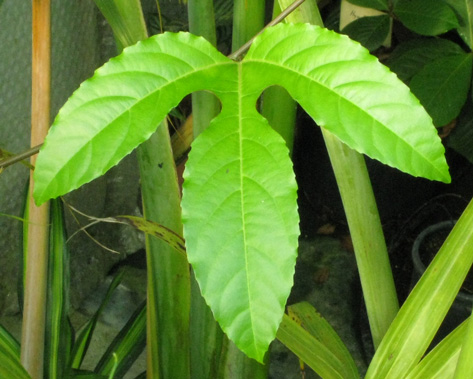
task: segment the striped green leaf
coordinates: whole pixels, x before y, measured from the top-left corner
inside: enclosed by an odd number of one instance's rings
[[[68,319],[69,301],[69,260],[68,251],[66,245],[65,228],[62,205],[60,199],[54,199],[50,205],[50,214],[51,222],[50,231],[48,285],[45,340],[45,377],[53,379],[62,379],[68,371],[68,366],[70,358],[72,346],[72,327]]]
[[[86,354],[94,332],[96,326],[100,316],[103,310],[106,306],[111,297],[113,292],[120,283],[123,277],[125,271],[120,271],[113,279],[109,286],[107,292],[98,309],[94,315],[89,321],[83,328],[76,339],[73,349],[72,353],[71,364],[71,369],[79,369]]]
[[[146,307],[144,302],[134,313],[126,324],[114,339],[96,366],[95,372],[102,375],[109,375],[113,372],[116,377],[122,377],[128,370],[146,346]]]
[[[0,377],[4,378],[25,379],[31,378],[21,364],[20,359],[20,345],[15,339],[4,327],[0,325]]]

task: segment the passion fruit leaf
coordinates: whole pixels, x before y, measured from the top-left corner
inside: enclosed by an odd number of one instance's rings
[[[283,24],[268,29],[257,38],[244,60],[236,63],[222,55],[208,41],[187,33],[167,33],[152,37],[129,48],[101,68],[77,90],[59,113],[36,162],[34,195],[37,203],[64,194],[101,175],[151,135],[165,116],[188,93],[208,89],[220,98],[223,110],[194,142],[186,167],[182,206],[188,260],[192,265],[203,295],[225,333],[249,356],[260,361],[277,331],[292,284],[299,231],[296,198],[296,185],[287,149],[283,140],[257,111],[256,102],[263,90],[272,85],[282,85],[318,123],[357,150],[414,175],[445,181],[449,179],[443,148],[428,115],[403,83],[356,42],[325,29],[304,24]]]

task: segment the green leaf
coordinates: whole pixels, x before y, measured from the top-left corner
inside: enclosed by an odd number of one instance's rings
[[[457,152],[461,154],[473,164],[473,151],[472,147],[473,141],[473,103],[471,97],[467,102],[457,121],[456,125],[452,132],[447,139],[447,143],[448,147],[453,148]]]
[[[459,21],[459,25],[457,28],[458,33],[471,50],[473,50],[473,2],[470,0],[446,0],[447,4],[449,4],[453,9]]]
[[[422,176],[433,180],[450,181],[444,157],[444,149],[428,115],[406,86],[392,73],[365,49],[346,37],[315,26],[301,25],[287,25],[268,29],[262,38],[255,40],[243,63],[250,87],[279,85],[287,89],[292,96],[319,125],[327,129],[351,148],[415,176]]]
[[[216,89],[226,87],[228,71],[235,72],[236,66],[217,51],[205,40],[186,33],[175,34],[166,33],[150,38],[124,50],[123,54],[113,59],[101,68],[74,93],[58,114],[41,150],[49,150],[48,154],[39,154],[36,168],[39,165],[35,180],[35,202],[40,203],[71,191],[99,176],[115,165],[141,143],[149,138],[166,115],[188,93],[206,88],[210,80]]]
[[[296,186],[287,149],[282,139],[256,110],[256,102],[263,90],[272,85],[282,85],[317,122],[351,147],[414,175],[449,181],[448,171],[443,154],[444,150],[428,115],[403,83],[365,49],[348,38],[318,27],[303,24],[293,25],[282,24],[267,30],[255,40],[243,62],[233,62],[216,51],[207,41],[185,33],[156,36],[125,50],[122,55],[105,65],[73,95],[59,113],[39,155],[35,171],[35,200],[39,203],[72,190],[102,174],[150,136],[169,110],[190,92],[206,89],[214,92],[222,103],[222,111],[195,141],[187,163],[182,204],[188,257],[205,298],[224,331],[248,355],[260,361],[277,330],[292,283],[298,236],[298,217],[296,209]]]
[[[287,148],[284,141],[256,110],[255,105],[259,92],[250,97],[245,93],[240,93],[237,98],[242,100],[232,108],[223,106],[222,112],[195,141],[187,162],[182,200],[184,231],[189,261],[192,265],[203,295],[225,333],[249,356],[261,362],[269,344],[274,337],[282,316],[286,300],[292,287],[298,235],[298,217],[296,209],[296,186]]]
[[[109,377],[103,375],[97,374],[87,370],[79,370],[75,369],[70,371],[72,372],[70,373],[68,378],[75,379],[75,378],[84,379],[109,379]]]
[[[466,101],[471,82],[473,55],[464,53],[463,54],[444,57],[425,65],[412,79],[410,83],[410,87],[412,91],[418,98],[432,118],[435,126],[444,126],[457,117]]]
[[[146,344],[146,306],[144,302],[134,313],[109,346],[95,368],[95,372],[102,375],[109,375],[114,369],[114,375],[118,377],[123,377],[144,349]]]
[[[442,246],[438,253],[414,288],[396,316],[374,356],[366,375],[366,379],[391,377],[396,378],[404,378],[419,362],[432,340],[455,298],[473,262],[473,201],[471,201]]]
[[[394,5],[394,13],[405,26],[411,30],[421,35],[432,36],[438,35],[446,32],[459,26],[457,18],[451,8],[443,1],[419,0],[397,0]]]
[[[402,43],[396,47],[388,59],[386,63],[389,68],[398,75],[400,79],[409,84],[412,77],[416,74],[426,65],[438,59],[453,55],[458,55],[464,53],[461,47],[457,44],[448,40],[437,38],[418,38]]]
[[[112,1],[108,0],[94,0],[95,3],[112,28],[115,37],[117,46],[120,51],[125,47],[129,46],[135,43],[136,41],[145,39],[147,37],[146,28],[140,1],[138,0],[116,0]]]
[[[421,361],[408,375],[405,379],[421,379],[425,378],[434,379],[440,379],[453,377],[464,338],[465,333],[467,328],[468,322],[464,322],[459,326],[439,343],[436,347],[425,356]]]
[[[79,369],[86,354],[94,332],[96,325],[103,310],[105,308],[111,297],[113,292],[120,283],[122,279],[125,272],[126,271],[122,270],[115,276],[110,284],[106,294],[99,307],[95,314],[83,328],[79,334],[74,344],[72,353],[71,366],[72,369]]]
[[[26,379],[31,378],[21,364],[20,359],[20,345],[10,333],[0,325],[0,377],[5,378]]]
[[[463,335],[463,339],[458,360],[455,371],[454,378],[466,378],[470,376],[473,371],[473,323],[469,322],[467,324],[466,331]]]
[[[72,327],[69,322],[68,316],[69,306],[68,302],[69,298],[69,255],[66,245],[65,226],[63,214],[62,204],[60,199],[56,199],[51,202],[50,220],[51,218],[50,235],[49,254],[47,310],[46,314],[45,351],[45,367],[46,377],[51,378],[63,378],[68,369],[68,365],[71,353],[72,339]]]
[[[318,340],[328,349],[341,361],[345,371],[344,377],[359,377],[358,369],[349,351],[336,332],[328,322],[315,309],[312,305],[306,302],[303,302],[292,305],[288,307],[288,313],[293,319]]]
[[[386,11],[388,10],[388,0],[346,0],[350,3],[367,8],[371,8],[379,10]]]
[[[186,257],[185,242],[183,238],[173,231],[159,224],[145,219],[140,217],[130,216],[125,215],[116,217],[120,221],[122,221],[145,233],[155,237],[163,241],[176,250],[176,251]]]
[[[340,361],[325,345],[303,328],[288,316],[285,313],[277,333],[277,339],[288,348],[317,373],[320,377],[325,378],[355,379],[360,377],[356,374],[347,374],[347,369],[344,365],[344,362]]]
[[[386,39],[390,30],[390,17],[387,15],[379,15],[381,16],[362,17],[348,24],[341,32],[347,35],[351,38],[361,43],[366,48],[371,51],[372,51],[380,47]]]

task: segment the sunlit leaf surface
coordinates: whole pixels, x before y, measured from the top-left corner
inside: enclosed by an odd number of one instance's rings
[[[414,175],[445,181],[450,181],[443,148],[429,117],[406,86],[357,43],[328,30],[303,24],[272,27],[259,36],[242,62],[234,62],[223,56],[204,40],[186,33],[159,35],[137,44],[103,67],[75,93],[59,113],[37,161],[35,173],[35,200],[40,203],[68,192],[101,175],[152,134],[167,112],[189,93],[205,89],[214,92],[222,102],[222,111],[194,142],[186,167],[182,205],[187,254],[205,298],[225,333],[249,356],[261,361],[270,342],[275,337],[292,284],[298,237],[298,222],[295,179],[285,143],[257,111],[256,102],[262,91],[273,84],[285,87],[319,125],[329,130],[352,148]]]

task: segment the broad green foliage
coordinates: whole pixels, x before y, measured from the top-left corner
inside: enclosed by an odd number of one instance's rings
[[[433,260],[404,303],[385,336],[374,356],[366,375],[366,379],[391,378],[404,378],[420,361],[445,317],[470,269],[473,262],[473,246],[472,242],[473,218],[473,202],[470,202],[460,218]],[[437,369],[444,364],[448,364],[449,353],[442,347],[442,354],[437,356],[438,362],[432,367]],[[425,375],[424,378],[443,377],[431,375]],[[464,340],[455,343],[465,343],[467,339],[463,333]],[[453,354],[454,345],[450,345]],[[448,340],[449,345],[454,341]]]
[[[0,324],[0,377],[5,378],[9,377],[21,379],[26,379],[31,378],[21,364],[20,359],[20,348],[19,344],[11,334],[5,329]]]
[[[473,54],[461,53],[463,54],[454,55],[440,58],[428,64],[413,77],[410,83],[410,87],[412,91],[419,99],[432,118],[435,126],[444,126],[458,116],[465,103],[470,88],[473,60]]]
[[[388,59],[386,63],[391,70],[397,74],[399,78],[407,83],[420,71],[427,65],[439,59],[450,56],[464,54],[463,49],[455,43],[444,39],[431,39],[417,38],[408,41],[397,46]]]
[[[444,126],[458,116],[465,103],[470,87],[473,62],[473,57],[471,53],[465,53],[460,46],[453,42],[443,39],[415,39],[402,44],[396,48],[386,64],[403,80],[408,84],[413,93],[417,96],[432,118],[436,126]]]
[[[60,112],[38,158],[35,173],[35,200],[39,203],[68,192],[101,175],[151,135],[165,115],[188,93],[208,89],[218,96],[222,104],[222,111],[195,141],[187,163],[182,204],[188,258],[194,269],[203,294],[224,331],[247,355],[260,361],[277,330],[292,283],[298,236],[298,219],[296,203],[296,186],[287,149],[283,140],[257,111],[256,102],[262,91],[273,84],[285,87],[318,124],[326,128],[351,147],[370,156],[414,175],[449,182],[449,176],[440,141],[429,117],[406,86],[358,44],[345,37],[319,27],[300,24],[271,27],[257,38],[244,60],[236,63],[223,56],[205,40],[186,33],[159,35],[137,44],[104,66],[73,95]]]
[[[421,35],[432,36],[438,35],[446,32],[459,26],[457,18],[451,8],[443,1],[419,0],[398,0],[394,2],[394,13],[404,25],[413,31]]]
[[[388,0],[348,0],[348,2],[349,2],[356,5],[368,8],[371,8],[379,10],[386,11],[388,10]]]
[[[372,51],[380,47],[386,39],[390,31],[391,21],[390,17],[385,14],[383,15],[367,17],[362,17],[348,24],[342,31],[342,33],[359,42],[370,51]]]
[[[459,26],[457,28],[458,33],[471,50],[473,50],[473,2],[470,0],[445,0],[451,6],[455,13],[457,17],[459,22]]]

